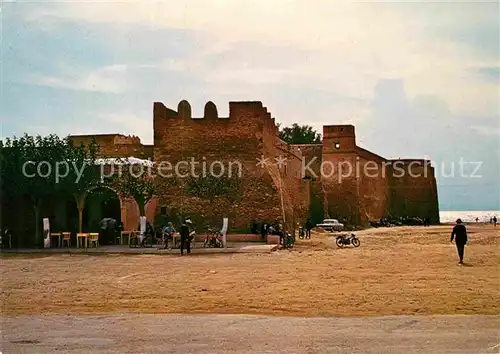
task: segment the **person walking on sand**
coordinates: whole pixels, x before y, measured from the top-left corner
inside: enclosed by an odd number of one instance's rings
[[[311,220],[309,218],[306,220],[305,227],[306,233],[305,237],[306,239],[310,239],[311,237],[311,230],[313,227]]]
[[[494,225],[495,228],[497,223],[497,218],[495,215],[492,220]]]
[[[461,219],[457,219],[456,224],[453,229],[451,235],[450,244],[455,238],[455,241],[459,257],[459,264],[461,265],[463,264],[464,250],[465,245],[467,242],[467,231],[465,225],[463,225]]]
[[[185,246],[187,250],[187,254],[190,254],[191,249],[190,248],[190,238],[189,240],[190,234],[190,229],[188,225],[190,223],[190,219],[186,219],[182,225],[180,229],[180,235],[181,239],[180,250],[182,256],[184,253],[184,248]]]

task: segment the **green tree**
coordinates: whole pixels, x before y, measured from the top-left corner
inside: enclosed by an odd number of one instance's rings
[[[41,246],[41,236],[40,221],[41,209],[43,201],[57,193],[58,189],[55,176],[55,169],[59,162],[64,160],[67,149],[68,139],[61,139],[56,135],[53,134],[45,137],[38,136],[34,137],[27,134],[21,137],[7,138],[1,149],[1,180],[2,198],[22,198],[27,196],[31,199],[34,211],[35,219],[35,243]]]
[[[321,135],[314,130],[311,126],[306,125],[300,126],[295,122],[291,127],[282,127],[281,124],[278,124],[279,132],[279,137],[284,141],[290,144],[321,144]]]
[[[134,199],[139,207],[140,216],[145,216],[145,205],[151,200],[155,193],[156,189],[156,184],[154,176],[154,169],[141,164],[133,164],[126,162],[119,171],[112,176],[109,182],[110,186],[119,192],[124,197]]]
[[[66,145],[64,164],[60,169],[66,173],[61,178],[57,187],[62,193],[72,195],[75,199],[78,210],[79,216],[78,232],[82,233],[83,216],[83,212],[87,195],[93,188],[99,186],[101,179],[101,172],[99,166],[95,163],[99,152],[99,147],[94,139],[87,145],[81,144],[76,146],[72,140],[68,138]]]

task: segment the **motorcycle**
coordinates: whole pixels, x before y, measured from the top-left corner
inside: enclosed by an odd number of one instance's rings
[[[355,236],[356,235],[352,233],[349,235],[341,235],[336,238],[336,244],[339,248],[343,248],[343,247],[351,244],[355,247],[359,247],[360,243],[359,239]]]

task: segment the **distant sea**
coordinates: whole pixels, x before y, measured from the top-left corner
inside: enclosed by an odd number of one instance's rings
[[[491,217],[496,216],[498,220],[500,217],[500,210],[492,210],[488,211],[440,211],[440,223],[453,223],[459,218],[464,222],[475,222],[476,218],[479,218],[479,222],[489,222]]]

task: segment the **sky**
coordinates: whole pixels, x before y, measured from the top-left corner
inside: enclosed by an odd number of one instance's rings
[[[376,2],[273,0],[145,1],[4,1],[1,5],[1,109],[2,137],[24,134],[76,134],[117,133],[138,135],[143,143],[153,143],[152,106],[156,100],[175,110],[182,98],[191,102],[193,116],[202,117],[205,102],[214,101],[221,116],[228,116],[228,101],[262,101],[278,122],[287,125],[296,123],[311,125],[321,133],[323,125],[354,124],[359,145],[387,158],[430,158],[435,166],[441,210],[500,210],[500,41],[499,4],[495,2]]]

